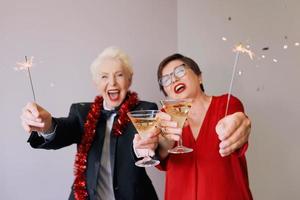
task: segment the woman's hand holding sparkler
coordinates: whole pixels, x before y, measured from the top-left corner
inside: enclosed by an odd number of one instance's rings
[[[26,132],[31,133],[32,131],[43,132],[51,132],[52,122],[52,117],[50,113],[46,110],[37,104],[33,102],[30,102],[24,107],[21,115],[22,125],[25,131],[28,131]]]
[[[219,146],[220,148],[219,152],[222,157],[230,155],[232,153],[243,146],[248,140],[250,134],[251,126],[251,122],[250,120],[244,113],[240,112],[236,112],[236,113],[229,115],[228,115],[219,121],[216,127],[216,131],[218,135],[218,136],[221,141]]]

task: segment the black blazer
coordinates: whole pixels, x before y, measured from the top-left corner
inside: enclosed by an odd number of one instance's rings
[[[129,122],[121,136],[117,136],[111,135],[110,141],[111,163],[113,175],[113,187],[116,200],[157,200],[158,198],[151,181],[143,168],[135,166],[135,162],[134,155],[132,155],[132,143],[134,135],[137,132],[132,124]],[[57,126],[54,138],[49,141],[46,141],[36,133],[32,133],[28,141],[33,148],[52,149],[58,149],[75,143],[79,145],[84,129],[84,125],[91,103],[79,103],[77,104],[72,104],[68,117],[64,118],[53,118],[57,122]],[[96,191],[97,181],[105,133],[105,127],[106,123],[105,119],[100,116],[97,126],[95,139],[88,154],[88,158],[86,178],[87,182],[87,189],[89,197],[89,200],[96,200]],[[157,109],[157,105],[153,103],[142,101],[141,100],[133,110],[142,110]],[[73,200],[74,198],[73,189],[68,200]]]

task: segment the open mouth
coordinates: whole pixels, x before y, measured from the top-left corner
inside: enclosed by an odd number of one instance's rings
[[[177,84],[174,88],[174,91],[177,95],[178,94],[182,92],[186,89],[186,85],[182,83]]]
[[[107,92],[108,96],[111,101],[117,101],[120,97],[120,90],[116,89],[112,89],[114,90],[108,90]]]

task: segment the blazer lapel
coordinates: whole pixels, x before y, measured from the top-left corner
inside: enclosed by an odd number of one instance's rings
[[[111,131],[110,136],[110,159],[111,169],[112,177],[114,177],[114,169],[116,156],[116,152],[117,144],[118,136],[115,136]],[[112,124],[116,123],[119,116],[117,114],[114,119],[114,123]]]
[[[97,125],[95,138],[88,155],[88,159],[87,178],[87,183],[91,193],[89,194],[93,194],[96,191],[97,179],[99,171],[100,164],[102,152],[102,149],[104,141],[106,125],[106,121],[104,121],[101,117]]]

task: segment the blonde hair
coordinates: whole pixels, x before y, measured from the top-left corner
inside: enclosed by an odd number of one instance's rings
[[[117,47],[114,46],[104,49],[92,63],[90,68],[94,82],[95,81],[97,80],[97,76],[98,68],[101,67],[102,62],[106,59],[114,59],[119,60],[122,64],[123,68],[124,66],[125,68],[129,74],[130,78],[132,77],[133,73],[131,62],[128,55],[121,49]]]

